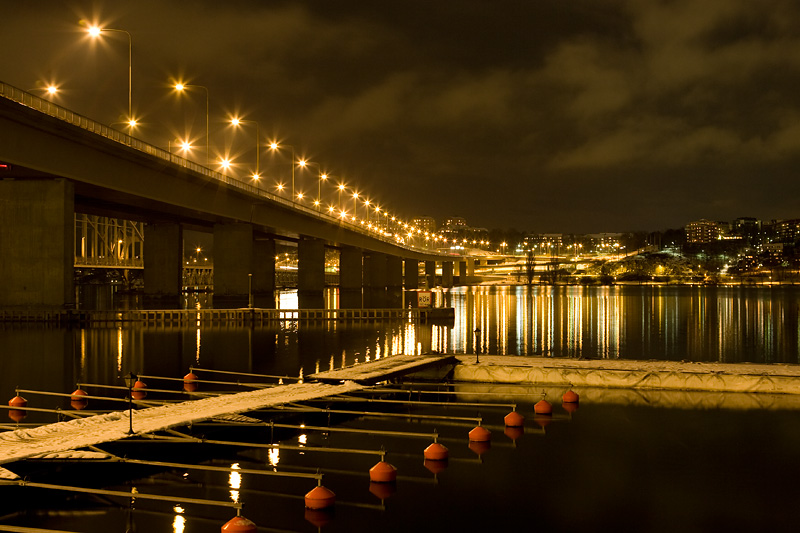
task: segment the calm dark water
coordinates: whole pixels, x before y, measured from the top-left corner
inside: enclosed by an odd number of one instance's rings
[[[470,387],[471,394],[436,396],[441,405],[398,408],[411,415],[444,415],[451,419],[353,417],[330,421],[336,426],[371,429],[371,435],[310,431],[285,435],[284,444],[387,451],[387,460],[399,468],[399,481],[388,489],[369,485],[367,470],[377,462],[377,456],[306,451],[226,450],[184,459],[231,468],[228,473],[202,473],[168,469],[157,473],[124,470],[120,480],[100,474],[92,484],[109,489],[144,492],[245,503],[244,514],[268,531],[442,531],[487,531],[511,526],[550,531],[623,530],[639,531],[794,530],[800,515],[800,490],[790,473],[800,469],[800,429],[795,400],[779,397],[764,401],[702,402],[667,393],[641,401],[621,401],[618,394],[588,389],[581,392],[581,407],[572,415],[559,406],[562,390],[546,389],[557,415],[544,429],[534,421],[532,406],[541,396],[541,387]],[[182,378],[190,366],[295,377],[396,353],[452,352],[581,357],[743,362],[799,362],[797,289],[713,288],[631,286],[602,288],[540,287],[460,288],[436,296],[457,309],[454,324],[383,323],[310,325],[291,323],[272,328],[223,327],[181,328],[128,326],[80,330],[3,327],[0,331],[0,389],[12,398],[15,387],[71,393],[77,383],[122,384],[121,376],[129,372]],[[2,486],[0,524],[86,532],[131,531],[215,532],[233,515],[230,510],[186,504],[90,497]],[[335,513],[307,516],[301,499],[314,482],[236,473],[237,467],[326,472],[324,484],[338,494]],[[439,434],[452,453],[446,468],[436,475],[423,463],[422,452],[431,439],[379,435],[378,429]],[[514,440],[505,434],[502,421],[509,406],[457,406],[456,401],[514,403],[526,417],[525,433]],[[458,419],[481,416],[492,431],[492,446],[480,455],[468,446],[467,433],[476,423]],[[25,393],[32,406],[69,408],[64,399]],[[65,469],[57,481],[64,484],[89,483],[90,472]],[[237,434],[241,439],[267,443],[272,436],[263,432]],[[25,422],[54,422],[57,415],[30,413]],[[327,425],[326,419],[302,417],[307,424]],[[284,295],[281,306],[291,307],[292,295]]]

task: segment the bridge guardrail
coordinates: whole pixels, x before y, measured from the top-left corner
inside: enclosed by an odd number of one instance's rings
[[[422,251],[423,249],[409,245],[370,230],[358,224],[344,221],[340,218],[307,207],[277,195],[262,190],[242,181],[213,170],[133,137],[120,131],[83,116],[52,102],[0,81],[0,96],[64,121],[113,141],[196,172],[236,188],[297,210],[330,223],[346,226],[351,230],[368,236],[409,250]],[[428,250],[423,250],[429,253],[435,253]]]

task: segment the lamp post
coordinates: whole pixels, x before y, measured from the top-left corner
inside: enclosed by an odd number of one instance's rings
[[[320,163],[312,162],[302,159],[297,164],[302,168],[313,165],[316,166],[319,172],[318,181],[318,195],[314,203],[318,208],[319,211],[321,208],[321,184],[323,180],[327,180],[328,176],[326,173],[322,173]]]
[[[88,31],[91,37],[97,38],[104,32],[115,32],[127,34],[129,47],[128,92],[128,124],[131,129],[136,125],[136,121],[133,117],[132,112],[132,38],[130,33],[126,30],[107,28],[101,28],[95,25],[93,25],[88,27]]]
[[[210,150],[209,147],[209,96],[208,89],[204,86],[188,84],[178,83],[173,86],[179,93],[183,92],[187,87],[203,89],[206,95],[206,162],[206,166],[208,166]]]
[[[128,434],[130,435],[134,433],[132,425],[132,389],[138,378],[138,376],[131,372],[123,377],[129,390],[128,400],[129,406],[129,429]]]
[[[256,181],[256,182],[260,179],[260,175],[259,171],[260,167],[260,160],[259,129],[258,122],[249,120],[239,119],[238,117],[234,117],[230,121],[232,125],[236,127],[244,123],[250,123],[255,124],[256,128],[256,169],[253,177]]]
[[[359,193],[354,191],[352,197],[353,195],[354,209],[354,221],[357,217],[357,201],[359,197]]]
[[[283,144],[279,144],[273,140],[270,145],[271,150],[278,150],[284,146],[291,148],[292,157],[291,162],[292,182],[291,195],[292,201],[295,196],[295,150],[293,145]]]

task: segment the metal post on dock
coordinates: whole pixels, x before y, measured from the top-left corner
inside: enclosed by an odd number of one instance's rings
[[[134,434],[132,426],[132,389],[138,378],[133,372],[129,372],[124,378],[129,392],[128,398],[129,408],[129,429],[128,434],[130,435]]]
[[[254,308],[254,304],[252,288],[252,273],[249,273],[248,276],[248,306],[249,310]]]

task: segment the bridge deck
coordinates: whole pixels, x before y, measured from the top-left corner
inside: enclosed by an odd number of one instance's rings
[[[456,355],[441,356],[433,355],[422,355],[410,356],[406,355],[382,358],[371,362],[310,375],[309,379],[335,383],[345,381],[352,381],[360,383],[373,383],[411,372],[420,371],[433,366],[440,366],[457,362]]]
[[[411,356],[399,355],[379,359],[375,361],[315,375],[327,380],[335,380],[336,384],[317,381],[278,386],[246,392],[236,393],[137,410],[133,412],[132,426],[135,433],[140,434],[149,433],[229,414],[245,412],[277,405],[348,393],[367,387],[354,381],[379,381],[390,376],[413,371],[454,360],[454,356]],[[0,433],[0,465],[43,454],[76,449],[127,438],[131,421],[127,411],[121,411],[37,427]]]

